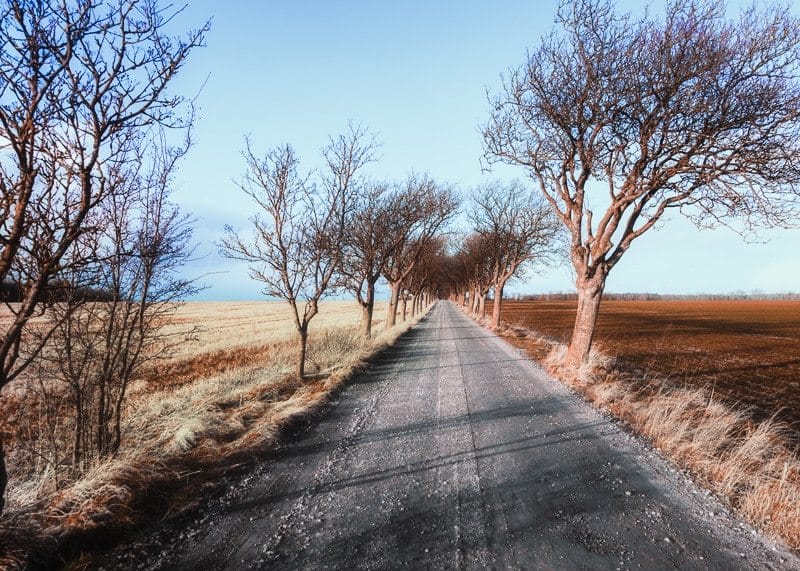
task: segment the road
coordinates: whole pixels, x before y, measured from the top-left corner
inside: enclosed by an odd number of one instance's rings
[[[431,314],[344,392],[320,422],[206,508],[193,526],[166,541],[158,556],[134,566],[170,569],[428,568],[567,569],[800,569],[793,553],[769,542],[730,516],[716,500],[694,486],[645,445],[566,390],[515,349],[467,318],[453,304],[438,302]]]

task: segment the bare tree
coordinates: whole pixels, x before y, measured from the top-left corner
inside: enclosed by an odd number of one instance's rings
[[[182,299],[194,293],[197,288],[177,274],[190,256],[191,220],[169,201],[171,179],[178,160],[189,147],[169,148],[162,139],[151,146],[113,181],[114,190],[91,214],[101,231],[82,235],[76,244],[88,252],[81,258],[93,260],[92,264],[78,264],[59,274],[60,298],[45,311],[48,324],[42,332],[51,337],[37,357],[39,374],[48,376],[40,385],[44,403],[65,388],[71,413],[63,416],[59,432],[72,433],[69,449],[72,474],[78,475],[100,460],[116,454],[122,441],[122,416],[128,385],[145,367],[152,366],[191,336],[192,330],[166,329]],[[58,450],[52,450],[53,473],[60,473]],[[50,439],[57,444],[62,439],[55,435]]]
[[[296,372],[299,378],[304,377],[309,324],[319,311],[319,301],[331,291],[342,260],[345,224],[353,207],[354,186],[357,182],[357,171],[372,159],[373,143],[364,141],[364,131],[352,128],[348,134],[331,140],[323,151],[328,167],[319,186],[309,182],[309,177],[298,174],[298,159],[290,145],[279,147],[260,158],[254,154],[248,140],[244,154],[248,168],[239,187],[258,205],[259,212],[250,219],[255,233],[251,236],[242,236],[230,227],[226,227],[226,235],[221,244],[222,252],[230,258],[248,262],[252,278],[265,283],[263,294],[285,300],[290,305],[299,343],[299,351]]]
[[[87,225],[91,211],[113,191],[108,182],[129,158],[142,132],[155,125],[185,126],[184,99],[168,94],[167,89],[192,50],[202,43],[207,26],[189,33],[185,39],[169,37],[166,32],[176,12],[162,9],[152,0],[104,3],[100,2],[5,0],[0,5],[0,229],[0,282],[15,282],[24,294],[21,303],[8,306],[14,320],[0,335],[0,391],[14,379],[36,358],[37,347],[24,347],[26,358],[21,358],[27,325],[39,308],[48,284],[62,269],[62,263],[80,235],[93,229]],[[3,507],[7,478],[3,448],[0,440],[0,512]]]
[[[485,305],[486,297],[491,289],[493,277],[494,242],[484,235],[479,233],[472,233],[465,238],[457,255],[458,262],[462,269],[465,290],[468,292],[470,305],[469,310],[472,315],[476,317],[485,318]]]
[[[520,67],[511,71],[500,94],[494,98],[491,118],[483,131],[488,159],[524,166],[567,230],[570,238],[569,255],[576,273],[578,311],[566,362],[578,367],[588,357],[606,277],[635,240],[656,225],[668,211],[679,210],[700,225],[731,224],[735,217],[744,222],[744,231],[758,224],[781,224],[790,221],[797,211],[800,174],[800,87],[797,76],[800,59],[800,26],[787,7],[748,8],[735,20],[726,19],[724,3],[716,0],[677,0],[668,4],[664,18],[617,15],[610,0],[563,1],[557,16],[560,29],[547,36]]]
[[[412,306],[411,313],[412,317],[416,315],[430,302],[431,290],[437,277],[437,273],[441,266],[446,255],[445,251],[446,241],[443,236],[434,236],[421,250],[413,271],[409,277],[407,284],[407,292],[411,296]],[[403,311],[405,315],[405,306]]]
[[[453,191],[448,187],[439,185],[428,176],[410,176],[398,191],[398,201],[393,222],[401,238],[387,258],[383,273],[390,286],[390,299],[387,311],[386,328],[395,326],[401,291],[404,283],[413,271],[422,250],[427,244],[455,214],[457,210],[457,201]]]
[[[372,183],[362,187],[347,223],[347,231],[344,238],[341,274],[344,287],[355,295],[358,302],[362,308],[362,328],[366,338],[371,338],[376,285],[382,274],[388,257],[405,239],[405,235],[396,221],[396,213],[402,205],[398,203],[398,197],[388,183]]]
[[[519,277],[527,266],[533,263],[546,264],[556,259],[561,225],[544,198],[530,194],[518,180],[508,183],[492,182],[479,187],[473,194],[474,206],[470,215],[474,230],[483,238],[488,258],[489,287],[494,290],[494,299],[491,324],[496,328],[500,322],[503,292],[508,281],[514,277]],[[486,292],[481,291],[481,317],[485,317],[484,308]]]

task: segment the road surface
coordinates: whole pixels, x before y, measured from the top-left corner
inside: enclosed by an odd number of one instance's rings
[[[384,569],[388,568],[469,569],[800,569],[796,556],[770,542],[730,516],[718,502],[694,486],[647,447],[565,389],[515,349],[466,318],[453,304],[438,302],[431,314],[344,392],[320,422],[201,511],[197,522],[167,538],[158,535],[158,555],[144,560],[131,548],[113,566],[176,569]]]

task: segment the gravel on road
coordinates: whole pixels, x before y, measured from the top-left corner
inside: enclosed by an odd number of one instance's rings
[[[123,568],[170,569],[463,569],[800,569],[799,559],[789,550],[769,540],[728,513],[724,506],[660,457],[656,451],[583,402],[517,350],[469,319],[451,303],[439,301],[430,314],[339,395],[323,418],[272,458],[235,482],[222,497],[209,500],[188,527],[161,530],[115,552],[112,567]]]

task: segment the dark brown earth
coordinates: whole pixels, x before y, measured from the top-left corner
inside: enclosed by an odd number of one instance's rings
[[[713,387],[715,394],[734,405],[747,407],[756,419],[765,419],[776,415],[800,436],[800,301],[758,300],[729,300],[637,301],[605,300],[601,305],[594,345],[617,359],[620,367],[637,370],[642,377],[668,379],[673,383],[694,387],[705,386]],[[574,324],[576,303],[572,301],[503,301],[503,320],[533,330],[561,341],[568,341]]]
[[[451,304],[440,302],[426,319],[345,391],[324,418],[271,460],[230,485],[228,493],[207,502],[189,525],[167,526],[108,555],[105,568],[184,569],[384,569],[389,568],[612,569],[800,569],[800,561],[786,549],[773,544],[728,514],[722,505],[669,466],[656,453],[577,398],[509,345],[470,321]]]

